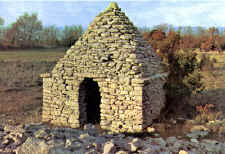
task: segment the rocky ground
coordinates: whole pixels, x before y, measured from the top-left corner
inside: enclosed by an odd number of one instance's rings
[[[99,132],[99,130],[96,126],[89,124],[85,125],[83,129],[79,129],[63,128],[55,127],[53,128],[41,123],[34,124],[28,124],[16,126],[4,125],[6,126],[0,126],[0,153],[3,154],[93,154],[97,153],[104,154],[126,154],[131,153],[154,154],[166,154],[179,153],[182,149],[190,154],[225,154],[225,143],[210,139],[206,139],[206,136],[210,134],[207,130],[201,129],[193,129],[183,137],[169,137],[166,139],[164,139],[152,129],[152,133],[140,137],[140,135],[117,134],[113,134],[109,132]]]

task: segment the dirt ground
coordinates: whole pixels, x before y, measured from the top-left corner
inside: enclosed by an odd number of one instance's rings
[[[22,124],[32,122],[40,122],[41,118],[41,114],[42,94],[42,88],[40,87],[34,87],[19,89],[21,88],[9,88],[5,86],[1,85],[0,88],[0,123],[3,124],[11,124],[15,125],[18,124]]]

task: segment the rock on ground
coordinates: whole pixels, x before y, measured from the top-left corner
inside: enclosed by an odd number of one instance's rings
[[[109,154],[127,154],[132,153],[155,154],[162,153],[160,154],[178,153],[183,150],[189,154],[200,154],[204,153],[221,154],[225,154],[225,143],[219,142],[215,140],[203,139],[204,135],[202,137],[202,131],[194,131],[191,133],[187,134],[189,137],[185,139],[179,139],[173,136],[166,139],[161,138],[160,136],[156,137],[144,137],[140,138],[129,135],[121,134],[114,134],[106,132],[104,133],[98,133],[98,132],[94,125],[89,125],[83,130],[68,128],[50,128],[46,125],[42,124],[29,124],[19,128],[6,126],[7,127],[1,127],[0,132],[0,153],[9,154],[78,154],[96,154],[100,153]]]

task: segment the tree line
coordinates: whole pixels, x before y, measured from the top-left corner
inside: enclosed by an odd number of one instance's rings
[[[205,51],[203,52],[212,51],[221,51],[225,50],[225,32],[220,30],[219,29],[215,27],[206,28],[200,27],[196,27],[194,30],[193,27],[180,27],[176,29],[174,28],[170,25],[165,24],[161,24],[161,25],[156,26],[152,29],[142,30],[143,35],[144,39],[148,41],[152,46],[155,50],[157,50],[161,52],[169,52],[167,51],[172,50],[174,51],[180,49],[184,49],[182,50],[189,49],[193,50],[196,49],[200,49],[200,51]]]
[[[4,26],[4,21],[0,16],[0,48],[4,49],[15,48],[28,48],[49,47],[69,47],[76,42],[83,32],[84,31],[82,26],[80,25],[66,26],[62,28],[60,28],[55,25],[44,27],[41,20],[38,19],[38,15],[35,13],[30,14],[26,13],[24,13],[24,14],[18,17],[17,20],[8,26]]]
[[[48,47],[69,47],[75,43],[84,31],[83,27],[80,25],[67,26],[60,28],[55,25],[44,27],[41,21],[36,13],[29,14],[25,13],[18,17],[17,20],[8,26],[4,26],[4,21],[0,16],[0,48],[6,49],[11,48],[25,48]],[[217,27],[211,27],[207,29],[202,27],[197,27],[194,31],[193,27],[184,27],[174,28],[173,26],[166,24],[162,24],[154,27],[150,29],[150,28],[138,29],[143,33],[143,38],[149,42],[155,50],[162,52],[167,52],[170,50],[175,50],[170,47],[178,49],[199,49],[202,51],[210,51],[214,50],[219,51],[225,50],[225,33],[220,31]]]

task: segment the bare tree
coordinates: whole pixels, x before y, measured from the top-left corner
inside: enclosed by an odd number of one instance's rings
[[[4,26],[4,19],[0,17],[0,48],[4,47],[3,46],[3,44],[2,41],[3,43],[3,38],[4,30],[2,26],[3,24]]]
[[[42,32],[41,35],[41,40],[43,45],[47,45],[52,47],[54,46],[58,46],[59,44],[60,37],[61,33],[60,29],[54,25],[50,25],[52,26],[45,27]]]
[[[67,47],[69,47],[75,43],[82,34],[83,33],[83,29],[81,25],[78,26],[76,25],[72,26],[65,26],[63,32],[62,40],[62,44]]]
[[[4,19],[0,17],[0,26],[3,25],[4,25]]]

